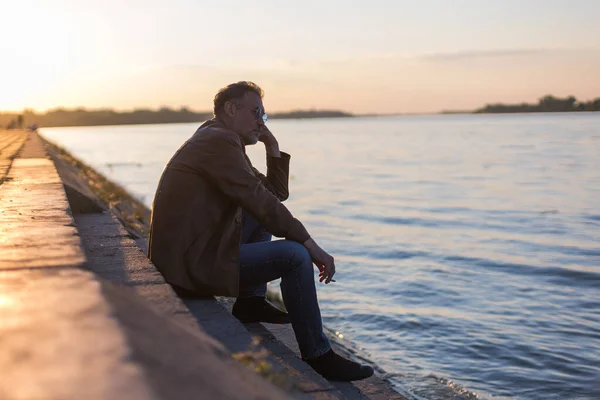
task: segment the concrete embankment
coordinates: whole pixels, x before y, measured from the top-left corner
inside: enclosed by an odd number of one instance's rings
[[[229,313],[230,302],[226,299],[198,299],[181,301],[143,253],[149,214],[147,209],[124,191],[67,153],[41,139],[37,134],[20,131],[0,131],[0,369],[0,399],[179,399],[200,398],[215,399],[328,398],[402,399],[380,375],[357,383],[329,383],[299,359],[294,351],[291,329],[265,324],[242,324]]]

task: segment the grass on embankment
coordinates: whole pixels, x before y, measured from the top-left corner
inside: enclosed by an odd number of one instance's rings
[[[124,188],[108,179],[103,175],[72,155],[64,149],[44,139],[45,146],[48,152],[57,165],[57,169],[68,169],[70,173],[75,175],[80,184],[88,187],[96,197],[96,201],[104,208],[114,213],[128,230],[134,232],[140,237],[147,238],[149,233],[151,211],[139,200],[126,191]]]

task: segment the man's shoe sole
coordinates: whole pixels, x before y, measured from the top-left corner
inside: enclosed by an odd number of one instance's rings
[[[336,376],[329,377],[325,375],[321,375],[325,378],[329,380],[336,381],[345,381],[343,382],[356,381],[366,379],[374,375],[374,369],[369,366],[363,365],[361,368],[361,374],[359,374],[351,376],[342,377]]]
[[[291,323],[291,321],[288,317],[284,317],[276,319],[270,320],[263,320],[251,317],[242,317],[234,315],[240,322],[245,323],[256,323],[260,322],[276,324],[287,324]]]

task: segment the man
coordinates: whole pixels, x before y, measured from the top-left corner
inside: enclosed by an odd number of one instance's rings
[[[263,90],[252,82],[238,82],[221,89],[214,98],[214,118],[204,123],[188,141],[184,143],[167,164],[159,183],[152,210],[149,257],[180,296],[217,295],[237,297],[232,313],[243,322],[291,323],[303,358],[314,369],[327,378],[337,380],[356,380],[372,376],[373,369],[343,358],[334,353],[324,333],[316,293],[313,264],[318,265],[320,282],[330,283],[335,273],[334,259],[313,240],[301,222],[294,217],[282,203],[287,197],[290,155],[280,151],[277,139],[265,125],[267,117],[262,102]],[[245,152],[245,145],[254,145],[259,141],[264,144],[267,155],[267,176],[263,175],[253,168]],[[282,296],[289,315],[275,308],[265,300],[266,282],[282,278],[281,284]],[[270,234],[287,239],[270,242]]]

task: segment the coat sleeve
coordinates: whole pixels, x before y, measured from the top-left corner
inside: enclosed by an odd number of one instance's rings
[[[302,243],[311,237],[301,222],[294,217],[275,195],[270,192],[255,174],[252,167],[246,162],[242,146],[238,139],[229,135],[214,135],[209,145],[200,145],[194,142],[187,144],[192,147],[193,159],[189,160],[193,169],[205,177],[234,202],[251,214],[273,235]]]
[[[281,158],[272,157],[267,154],[267,176],[266,176],[259,172],[256,168],[252,167],[255,174],[261,181],[265,187],[281,201],[285,201],[289,196],[289,165],[291,156],[287,153],[281,152]]]

